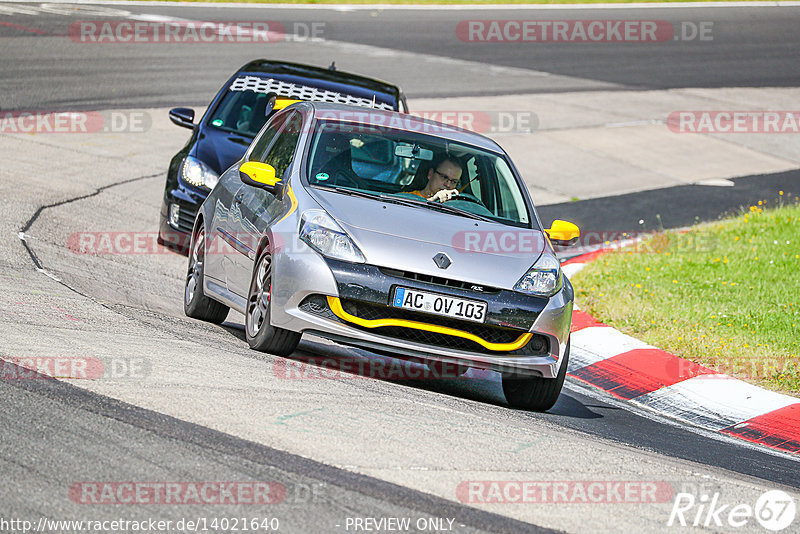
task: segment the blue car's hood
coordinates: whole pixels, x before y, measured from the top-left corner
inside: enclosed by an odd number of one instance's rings
[[[203,127],[191,154],[205,163],[213,170],[220,175],[243,156],[252,140],[252,138],[226,132],[210,127]]]

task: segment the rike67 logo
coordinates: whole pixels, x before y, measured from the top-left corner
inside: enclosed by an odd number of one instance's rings
[[[725,503],[721,500],[719,491],[710,496],[705,493],[697,497],[692,493],[677,493],[667,524],[668,526],[701,527],[716,529],[727,527],[753,529],[753,519],[765,529],[776,532],[785,529],[793,523],[796,515],[796,505],[793,498],[782,490],[770,490],[761,495],[753,505],[746,503]]]

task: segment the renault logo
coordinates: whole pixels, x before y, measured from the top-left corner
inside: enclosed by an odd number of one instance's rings
[[[452,262],[450,258],[444,253],[439,253],[433,257],[433,260],[437,266],[441,269],[446,269],[450,266]]]

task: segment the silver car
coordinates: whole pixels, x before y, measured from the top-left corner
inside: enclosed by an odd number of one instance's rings
[[[430,365],[455,364],[501,372],[504,393],[511,406],[547,411],[560,395],[567,367],[574,290],[561,270],[552,245],[569,245],[579,238],[577,226],[558,220],[545,231],[521,178],[507,154],[495,142],[478,134],[405,114],[326,103],[299,102],[278,113],[264,126],[241,160],[225,171],[200,209],[194,225],[184,303],[185,313],[192,317],[221,324],[231,307],[244,314],[246,338],[251,348],[283,356],[293,353],[304,332],[395,358],[420,359]]]

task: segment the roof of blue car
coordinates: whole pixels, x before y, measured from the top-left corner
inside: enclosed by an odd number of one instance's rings
[[[268,60],[255,60],[244,65],[237,73],[237,77],[256,76],[260,78],[268,78],[298,86],[315,88],[353,96],[389,106],[393,109],[400,109],[401,91],[397,86],[373,79],[337,70],[333,70],[288,62]]]

